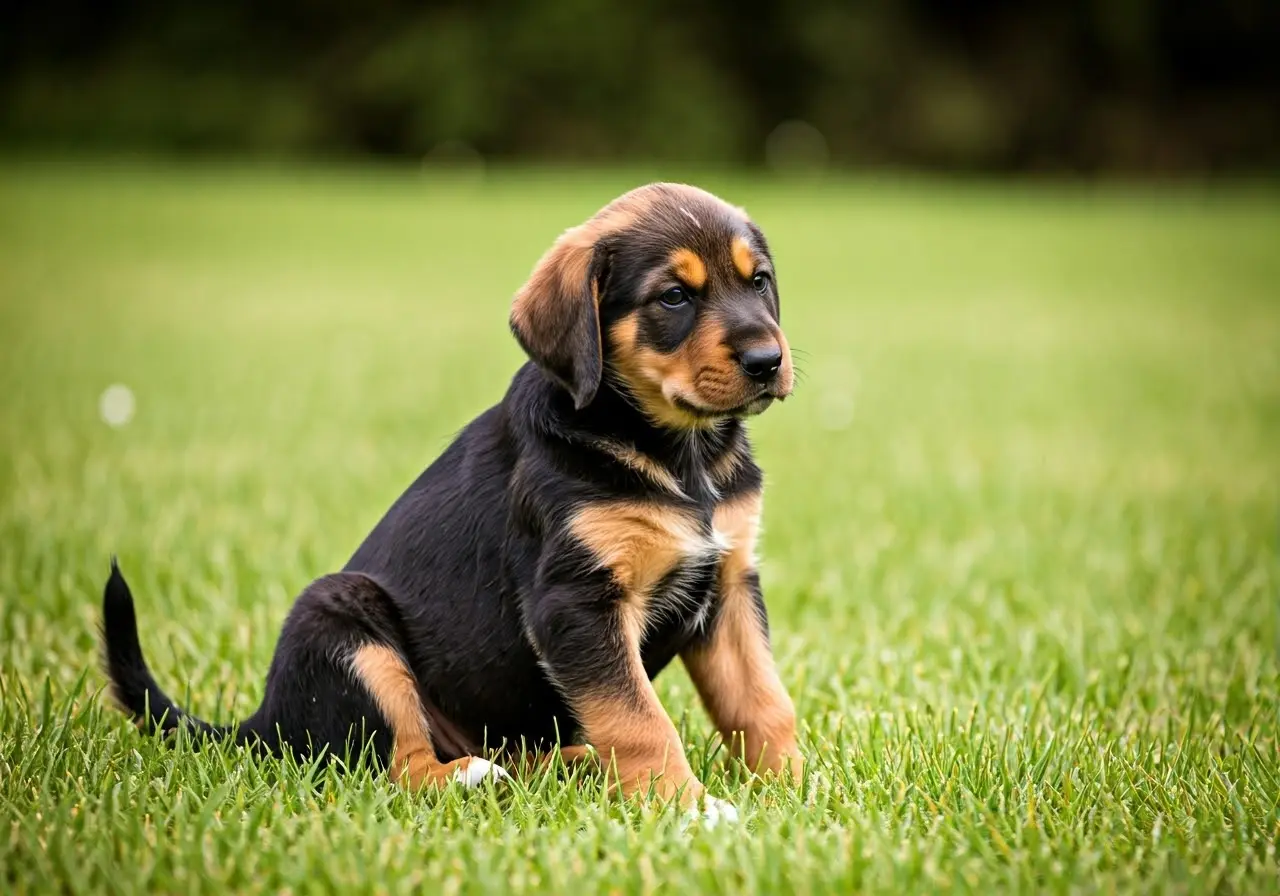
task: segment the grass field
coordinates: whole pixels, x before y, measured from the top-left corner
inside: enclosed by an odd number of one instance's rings
[[[0,171],[0,889],[9,892],[644,892],[1053,891],[1275,892],[1280,886],[1280,626],[1280,194],[1241,189],[1098,189],[852,180],[805,186],[720,176],[700,181],[750,209],[775,244],[789,340],[804,353],[798,394],[752,424],[767,480],[763,575],[782,671],[798,702],[805,748],[822,775],[799,790],[755,786],[722,760],[684,670],[674,666],[658,683],[706,781],[741,807],[742,826],[682,830],[679,815],[611,804],[595,781],[528,780],[502,789],[413,797],[364,772],[311,786],[331,772],[151,742],[106,704],[96,663],[96,614],[111,552],[117,552],[138,598],[145,650],[161,683],[202,717],[229,720],[255,708],[280,622],[294,595],[314,577],[339,567],[388,504],[470,417],[497,399],[521,357],[506,329],[507,300],[553,236],[638,180],[634,174],[506,174],[468,185],[407,173],[98,168],[8,162]],[[134,391],[136,415],[116,429],[99,418],[99,396],[114,382]]]

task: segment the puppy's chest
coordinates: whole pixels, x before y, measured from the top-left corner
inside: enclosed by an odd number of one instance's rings
[[[616,501],[593,504],[579,512],[574,521],[574,531],[618,585],[630,617],[640,623],[643,634],[672,628],[695,630],[703,624],[715,598],[717,576],[721,563],[733,547],[730,537],[716,528],[711,506],[671,505],[632,501]]]
[[[716,597],[715,585],[720,564],[727,546],[714,529],[710,527],[696,544],[688,545],[669,571],[658,580],[648,592],[636,594],[636,601],[641,612],[646,636],[654,636],[668,632],[698,632],[705,624]]]

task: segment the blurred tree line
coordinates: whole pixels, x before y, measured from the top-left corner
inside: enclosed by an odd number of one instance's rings
[[[606,5],[579,0],[479,0],[456,2],[304,0],[30,0],[11,11],[0,33],[0,141],[9,146],[420,157],[442,147],[464,147],[491,158],[606,160],[636,158],[732,163],[895,164],[978,170],[1180,170],[1271,169],[1280,157],[1280,0],[1088,0],[1051,6],[996,0],[968,3],[939,0],[738,0],[640,0]]]

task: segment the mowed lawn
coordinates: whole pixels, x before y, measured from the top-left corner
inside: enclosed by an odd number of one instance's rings
[[[721,174],[697,180],[752,211],[774,244],[786,327],[803,373],[795,396],[751,424],[767,480],[762,572],[782,675],[795,696],[814,776],[801,788],[756,785],[726,762],[683,669],[673,665],[657,684],[706,782],[741,808],[741,826],[683,828],[679,814],[620,805],[604,796],[598,779],[545,777],[475,792],[411,796],[363,769],[351,775],[148,740],[105,701],[96,644],[100,593],[114,551],[135,590],[147,657],[168,691],[202,717],[226,721],[254,710],[281,621],[297,591],[342,564],[387,506],[471,417],[498,399],[521,357],[506,325],[509,298],[553,237],[644,176],[523,172],[452,183],[417,172],[337,172],[6,163],[0,167],[0,889],[9,892],[650,892],[1051,891],[1275,892],[1280,885],[1280,661],[1280,194],[1240,188],[1082,188],[835,179],[808,185]],[[98,399],[114,383],[132,390],[137,410],[124,427],[104,424]]]

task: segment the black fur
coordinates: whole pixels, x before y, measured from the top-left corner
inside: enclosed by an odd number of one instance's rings
[[[118,703],[138,720],[145,721],[152,730],[173,731],[185,720],[202,732],[213,732],[213,726],[188,716],[160,689],[145,662],[139,641],[134,605],[131,593],[119,569],[117,559],[113,556],[111,562],[111,573],[104,590],[103,623],[104,662],[111,682],[112,692]]]
[[[310,756],[321,747],[338,754],[372,737],[374,755],[385,762],[391,748],[387,722],[348,668],[347,657],[362,644],[388,645],[405,659],[418,684],[437,754],[444,761],[507,744],[543,749],[555,742],[572,743],[581,735],[567,696],[620,673],[619,588],[566,529],[566,522],[581,504],[616,498],[643,499],[692,510],[708,532],[716,503],[762,486],[741,419],[730,415],[707,427],[673,431],[656,425],[638,409],[625,384],[606,371],[594,396],[580,409],[562,371],[547,371],[530,361],[519,368],[501,402],[480,414],[393,504],[339,573],[319,578],[301,593],[283,625],[260,708],[239,726],[216,727],[187,715],[160,690],[142,658],[131,594],[114,560],[103,603],[106,664],[116,698],[138,721],[167,731],[185,723],[206,734]],[[609,324],[631,314],[641,315],[640,335],[665,351],[673,346],[656,300],[670,280],[656,271],[672,247],[714,242],[722,251],[732,232],[752,233],[715,205],[691,210],[705,220],[701,229],[686,227],[681,215],[643,220],[629,233],[611,236],[606,264],[593,257],[591,275],[601,277],[600,335],[606,368],[610,357]],[[715,568],[705,564],[675,571],[664,587],[681,592],[650,630],[642,648],[645,670],[654,677],[688,644],[707,635],[715,623]],[[749,324],[778,319],[776,293],[762,298],[747,284],[728,284],[719,296],[706,295],[689,311],[698,321],[676,327],[687,337],[717,300]],[[675,496],[601,447],[604,442],[632,446],[677,479],[684,496]],[[741,455],[730,480],[712,485],[709,472],[730,453]]]

